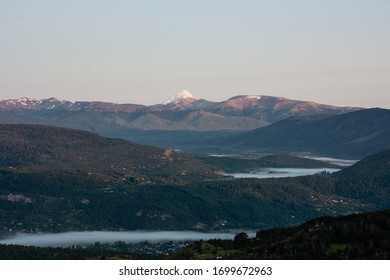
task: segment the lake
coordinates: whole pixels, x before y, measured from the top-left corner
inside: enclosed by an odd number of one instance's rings
[[[339,171],[341,169],[325,168],[262,168],[246,173],[235,173],[225,174],[237,178],[276,178],[293,177],[311,175],[323,172],[327,172],[331,173]]]
[[[74,245],[81,245],[94,244],[95,242],[106,243],[112,243],[118,241],[122,241],[136,243],[145,241],[154,242],[179,241],[190,241],[216,239],[233,239],[236,234],[241,231],[219,232],[210,232],[212,233],[189,231],[126,231],[122,232],[110,231],[86,231],[82,232],[49,233],[36,233],[32,234],[24,233],[19,233],[4,239],[0,240],[0,244],[10,244],[30,246],[36,246],[45,247],[49,246],[54,247],[62,247]],[[254,236],[256,232],[250,232],[248,236]]]

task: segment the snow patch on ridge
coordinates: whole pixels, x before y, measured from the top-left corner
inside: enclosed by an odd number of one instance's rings
[[[254,100],[260,100],[261,98],[261,96],[257,95],[250,95],[246,97]]]

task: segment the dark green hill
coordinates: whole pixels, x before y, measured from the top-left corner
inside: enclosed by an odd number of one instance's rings
[[[265,230],[257,232],[256,238],[248,238],[245,233],[237,234],[233,241],[221,240],[199,241],[189,246],[184,250],[167,257],[171,259],[274,259],[302,259],[306,260],[325,259],[378,259],[388,260],[390,256],[390,210],[337,217],[323,217],[315,219],[296,227]]]
[[[386,199],[389,199],[390,195],[390,149],[382,152],[372,155],[358,162],[354,165],[339,172],[334,174],[334,177],[337,178],[337,183],[334,191],[344,196],[353,197],[360,200],[363,200],[367,203],[373,202],[379,206],[383,205],[383,207],[389,207]]]
[[[256,129],[252,131],[235,135],[220,142],[221,145],[226,145],[231,148],[242,150],[252,150],[268,152],[283,152],[287,153],[292,152],[308,153],[353,159],[362,158],[374,153],[390,148],[390,110],[376,108],[372,109],[361,110],[336,116],[330,116],[324,115],[320,116],[294,117],[286,119],[263,128]]]
[[[9,170],[43,170],[85,173],[92,177],[101,177],[114,182],[128,181],[134,183],[161,183],[173,181],[175,182],[192,180],[196,177],[201,178],[214,177],[211,166],[204,165],[198,160],[187,155],[177,153],[171,150],[136,144],[124,140],[105,138],[93,133],[79,130],[35,125],[0,125],[0,166]]]
[[[338,177],[360,177],[364,176],[365,177],[376,178],[385,177],[389,176],[390,164],[390,150],[386,150],[369,156],[366,158],[358,162],[349,168],[342,171],[338,173]]]

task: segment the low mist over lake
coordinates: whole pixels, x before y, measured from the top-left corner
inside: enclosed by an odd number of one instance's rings
[[[16,245],[37,246],[45,247],[46,246],[58,247],[75,245],[92,244],[96,242],[107,243],[112,243],[118,241],[122,241],[136,243],[146,241],[153,242],[176,241],[193,241],[202,239],[206,240],[213,239],[233,239],[236,233],[231,232],[227,233],[208,233],[188,231],[141,231],[119,232],[112,232],[108,231],[104,232],[98,231],[87,231],[85,232],[48,233],[35,234],[19,233],[6,239],[0,240],[0,243],[9,245],[12,244]]]
[[[308,156],[304,157],[307,158],[311,159],[325,162],[337,165],[342,167],[346,167],[351,166],[359,161],[360,160],[353,160],[341,159],[326,157],[315,157]]]
[[[263,168],[247,173],[235,173],[227,174],[237,178],[276,178],[293,177],[311,175],[318,173],[325,172],[333,173],[338,171],[341,169],[323,168]]]

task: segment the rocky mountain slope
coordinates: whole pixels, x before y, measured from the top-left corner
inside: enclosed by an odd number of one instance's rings
[[[44,124],[83,129],[106,135],[120,131],[135,129],[146,130],[159,130],[214,131],[212,130],[241,131],[263,127],[280,120],[292,116],[303,116],[317,114],[339,114],[359,109],[348,107],[338,107],[310,102],[291,100],[279,97],[263,96],[236,96],[221,102],[213,102],[202,99],[197,99],[186,90],[160,104],[149,106],[130,104],[118,104],[103,102],[73,102],[52,98],[40,100],[25,98],[6,100],[0,101],[0,123],[13,123]]]

